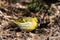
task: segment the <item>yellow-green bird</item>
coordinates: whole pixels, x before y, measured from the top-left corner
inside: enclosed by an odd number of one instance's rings
[[[37,17],[25,17],[21,20],[22,19],[16,20],[10,20],[15,23],[22,29],[26,30],[27,31],[31,31],[37,28],[38,26],[37,27],[38,23],[37,24],[38,20]]]

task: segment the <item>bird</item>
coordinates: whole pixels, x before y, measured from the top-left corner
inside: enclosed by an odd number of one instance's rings
[[[13,22],[17,24],[21,30],[24,30],[30,32],[28,31],[32,31],[38,27],[38,18],[36,17],[24,17],[24,18],[17,20],[11,20],[11,22]]]

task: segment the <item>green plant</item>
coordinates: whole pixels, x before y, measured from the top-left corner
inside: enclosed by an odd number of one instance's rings
[[[40,12],[45,9],[42,8],[44,8],[45,2],[42,0],[32,0],[31,4],[28,6],[28,10],[32,12]]]
[[[40,10],[41,2],[40,4],[38,0],[32,0],[31,4],[28,6],[28,9],[32,12],[38,12]]]

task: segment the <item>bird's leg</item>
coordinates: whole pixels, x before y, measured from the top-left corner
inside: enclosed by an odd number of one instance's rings
[[[27,36],[26,30],[22,29],[22,31],[21,31],[24,39],[26,40]]]
[[[26,34],[26,30],[22,29],[22,31],[21,32],[25,34]]]

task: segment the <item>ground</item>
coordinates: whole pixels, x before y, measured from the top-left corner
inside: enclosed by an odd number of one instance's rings
[[[51,9],[48,9],[49,7],[45,5],[45,9],[42,11],[42,13],[39,13],[39,12],[31,12],[29,11],[27,12],[28,14],[25,13],[24,11],[27,11],[28,6],[30,3],[25,4],[24,6],[23,4],[20,3],[13,4],[12,3],[10,5],[8,4],[9,2],[6,1],[3,1],[1,2],[3,4],[0,6],[0,40],[60,40],[60,4],[59,3],[51,4],[51,7],[50,7]],[[15,24],[15,23],[10,22],[10,20],[12,20],[12,19],[15,20],[15,19],[18,19],[26,16],[37,17],[39,21],[40,24],[39,27],[34,30],[32,32],[26,32],[24,31],[23,32],[18,28],[18,25]],[[30,14],[28,15],[28,14]]]

